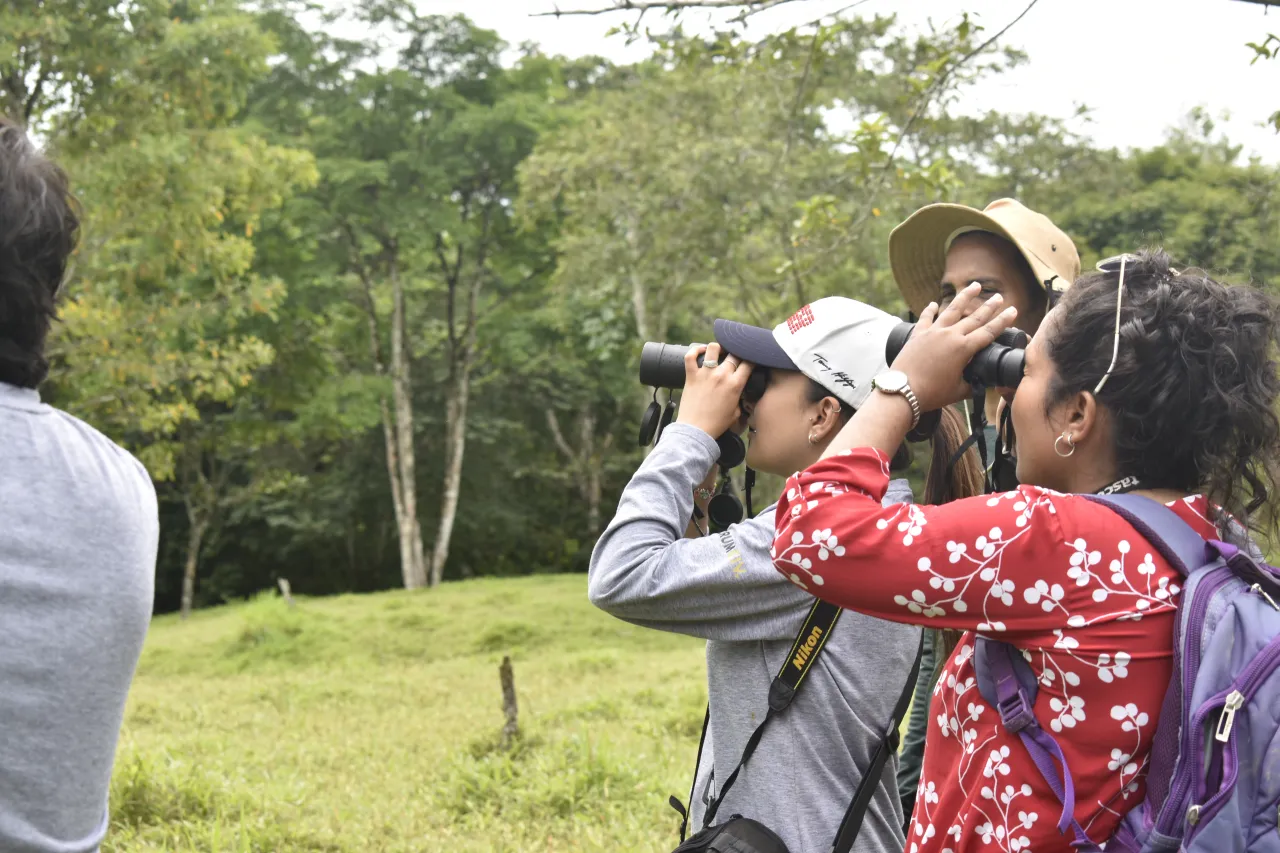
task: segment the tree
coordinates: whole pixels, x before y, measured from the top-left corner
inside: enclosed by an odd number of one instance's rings
[[[202,539],[214,522],[225,480],[204,471],[205,447],[225,449],[233,437],[219,436],[220,412],[235,405],[273,355],[271,348],[245,328],[256,316],[269,315],[284,294],[281,282],[252,273],[252,234],[262,215],[315,175],[307,154],[274,147],[232,125],[253,79],[264,72],[272,44],[235,2],[211,2],[194,11],[187,4],[151,0],[125,3],[52,3],[11,23],[19,38],[0,66],[8,104],[46,137],[74,177],[86,211],[85,238],[73,266],[60,326],[51,345],[53,398],[135,450],[158,482],[174,481],[190,511],[183,612],[189,612]]]
[[[322,177],[308,212],[307,232],[330,237],[316,257],[354,285],[353,294],[366,319],[369,362],[386,389],[380,402],[387,469],[400,543],[402,579],[407,589],[440,583],[447,559],[461,490],[472,376],[483,357],[478,338],[488,308],[551,270],[544,240],[524,236],[511,222],[516,168],[550,120],[554,101],[569,94],[560,66],[530,53],[510,69],[499,63],[504,46],[492,32],[477,29],[464,19],[417,15],[405,2],[371,2],[360,6],[358,19],[394,47],[391,55],[379,55],[376,38],[356,44],[314,35],[309,42],[293,32],[289,60],[278,67],[255,110],[257,120],[316,153]],[[444,393],[441,449],[444,461],[436,535],[428,564],[420,531],[415,373],[428,355],[439,352]]]
[[[974,49],[976,31],[967,24],[929,38],[913,39],[893,35],[891,19],[842,21],[807,33],[793,32],[754,43],[723,36],[709,43],[674,36],[655,60],[635,68],[625,86],[603,87],[588,99],[574,122],[549,137],[522,168],[528,217],[554,217],[560,220],[558,281],[584,307],[628,306],[636,340],[669,340],[674,335],[705,336],[714,316],[726,313],[770,325],[816,296],[841,292],[891,307],[898,302],[891,278],[883,273],[882,242],[897,215],[951,185],[952,152],[934,153],[928,143],[957,87],[1018,57],[988,57],[957,74],[954,58]],[[826,111],[838,110],[851,130],[836,134],[824,119]]]

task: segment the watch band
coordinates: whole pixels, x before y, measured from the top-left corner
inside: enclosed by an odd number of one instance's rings
[[[916,396],[909,385],[904,385],[900,393],[907,401],[910,406],[912,414],[912,420],[911,425],[908,431],[914,430],[919,423],[921,415],[921,410]]]
[[[882,386],[873,378],[872,387],[882,393],[902,396],[908,403],[911,409],[912,419],[908,432],[912,431],[918,426],[921,416],[921,410],[918,400],[904,376],[904,380],[900,388],[886,388]]]

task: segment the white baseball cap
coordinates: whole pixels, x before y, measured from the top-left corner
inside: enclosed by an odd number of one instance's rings
[[[834,396],[856,409],[870,396],[872,379],[887,368],[885,352],[889,332],[902,321],[876,308],[846,297],[825,297],[806,306],[771,330],[718,318],[714,324],[715,338],[728,353],[754,364],[773,368],[799,371],[825,388]]]

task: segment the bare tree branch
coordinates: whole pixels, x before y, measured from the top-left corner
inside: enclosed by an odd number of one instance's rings
[[[531,13],[531,17],[553,16],[551,17],[596,15],[632,11],[643,13],[650,10],[661,10],[671,12],[676,12],[687,9],[722,9],[743,8],[742,13],[733,20],[738,23],[750,16],[774,7],[793,2],[804,2],[802,0],[743,0],[613,0],[612,5],[604,8],[565,10],[557,8],[550,12]]]
[[[548,425],[556,445],[569,463],[576,464],[577,460],[576,454],[572,450],[567,443],[562,433],[555,413],[551,408],[547,408],[545,412]]]
[[[1040,0],[1030,0],[1027,6],[1012,20],[990,38],[952,64],[941,74],[922,92],[914,110],[903,126],[885,164],[867,198],[872,201],[883,187],[885,178],[894,167],[897,154],[910,131],[919,117],[930,102],[932,97],[950,78],[955,71],[992,46],[1027,14]],[[869,203],[867,208],[855,223],[850,226],[849,233],[855,233],[869,216],[872,207]]]

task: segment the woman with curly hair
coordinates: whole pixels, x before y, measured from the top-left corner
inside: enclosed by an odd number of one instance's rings
[[[975,284],[941,312],[931,304],[891,369],[874,380],[877,390],[814,464],[790,479],[776,514],[775,567],[798,585],[845,608],[897,621],[965,630],[966,635],[943,669],[933,694],[922,778],[908,842],[909,853],[1068,851],[1080,834],[1103,843],[1144,795],[1152,738],[1173,668],[1172,636],[1182,577],[1131,524],[1089,495],[1129,491],[1161,502],[1206,539],[1223,538],[1231,520],[1274,531],[1280,388],[1274,356],[1278,335],[1277,308],[1259,289],[1221,285],[1198,270],[1175,271],[1162,251],[1146,251],[1079,280],[1048,315],[1026,352],[1026,372],[1012,403],[1019,489],[945,504],[882,507],[887,453],[896,448],[921,411],[940,408],[968,395],[963,366],[1016,318],[997,295],[984,303]],[[1010,643],[1028,661],[1040,688],[1031,712],[1043,730],[1056,734],[1075,782],[1074,811],[1066,811],[1027,751],[975,689],[974,634]]]

